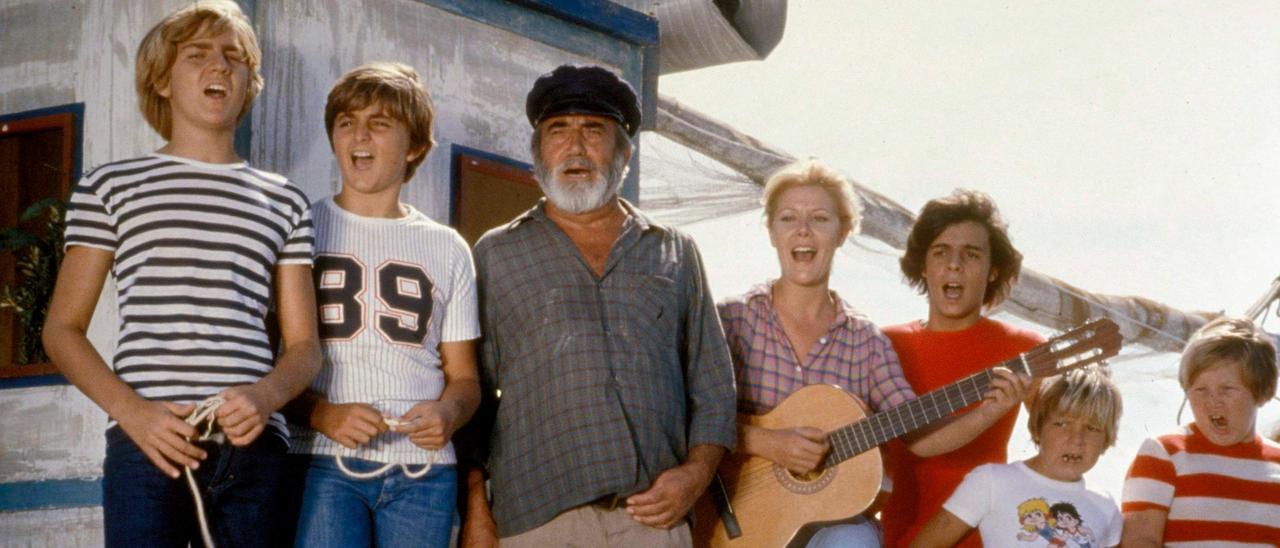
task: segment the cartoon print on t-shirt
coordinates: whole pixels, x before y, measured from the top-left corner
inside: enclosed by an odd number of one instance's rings
[[[1046,541],[1052,541],[1054,523],[1050,513],[1050,507],[1044,498],[1033,498],[1025,501],[1017,507],[1019,521],[1022,525],[1023,531],[1017,534],[1018,541],[1030,542],[1041,536]]]
[[[1071,503],[1063,502],[1057,502],[1050,507],[1050,513],[1055,524],[1054,529],[1054,539],[1050,545],[1071,546],[1081,548],[1092,548],[1095,544],[1095,539],[1092,529],[1083,526],[1083,521],[1078,511]]]
[[[1038,497],[1026,500],[1017,506],[1018,519],[1022,529],[1017,535],[1019,542],[1039,544],[1036,539],[1042,539],[1046,547],[1092,548],[1097,544],[1092,529],[1083,526],[1083,519],[1074,505],[1068,502],[1060,502],[1049,505],[1045,498]]]

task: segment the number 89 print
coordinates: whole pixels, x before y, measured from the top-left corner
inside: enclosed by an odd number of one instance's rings
[[[392,343],[421,346],[428,331],[433,307],[432,293],[434,286],[422,266],[388,260],[373,270],[372,282],[375,299],[375,330]],[[313,269],[319,315],[319,334],[322,341],[351,340],[364,330],[366,321],[365,308],[366,288],[370,280],[366,280],[366,266],[350,255],[322,254],[315,258]]]

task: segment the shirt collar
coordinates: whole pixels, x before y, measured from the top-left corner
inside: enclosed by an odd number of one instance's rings
[[[854,309],[832,289],[828,289],[834,298],[836,309],[836,316],[830,328],[842,327],[855,328],[855,318],[861,315],[858,311]],[[753,286],[746,294],[747,300],[764,299],[769,308],[773,308],[771,289],[778,279],[769,279],[764,283]]]
[[[634,222],[642,232],[653,229],[669,232],[669,228],[655,221],[624,198],[619,198],[620,203],[628,215],[628,222]],[[505,225],[507,229],[512,229],[530,220],[550,221],[546,213],[547,197],[542,197],[535,206],[524,212]]]

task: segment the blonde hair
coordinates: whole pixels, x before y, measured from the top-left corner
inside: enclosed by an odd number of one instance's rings
[[[767,224],[773,222],[781,195],[788,189],[805,186],[816,186],[826,191],[836,205],[836,213],[842,228],[846,231],[846,235],[856,233],[861,219],[862,207],[853,190],[850,182],[830,167],[816,160],[804,160],[787,165],[772,174],[765,185],[762,200]]]
[[[1038,394],[1031,407],[1028,426],[1032,438],[1038,445],[1041,431],[1050,414],[1057,413],[1084,419],[1102,426],[1106,440],[1106,447],[1112,447],[1116,440],[1119,419],[1122,413],[1122,399],[1119,389],[1111,379],[1109,369],[1095,365],[1067,372],[1042,383]]]
[[[167,85],[177,54],[177,44],[197,37],[198,33],[215,36],[228,31],[234,34],[238,45],[243,52],[249,75],[244,103],[237,117],[237,122],[247,113],[263,86],[263,79],[259,71],[261,52],[253,29],[248,19],[237,4],[230,0],[200,0],[170,14],[148,32],[139,45],[136,56],[135,85],[141,112],[151,127],[167,140],[172,139],[172,107],[168,99],[160,95],[158,89]]]
[[[408,65],[391,62],[376,62],[357,67],[340,77],[329,93],[325,109],[325,127],[332,148],[333,128],[338,115],[360,110],[374,104],[380,105],[384,114],[404,123],[408,130],[410,141],[410,151],[421,149],[423,153],[406,165],[404,181],[409,181],[434,145],[432,124],[434,117],[434,107],[430,96],[416,71]]]
[[[1042,498],[1033,498],[1020,503],[1017,507],[1019,522],[1021,523],[1024,517],[1031,512],[1038,511],[1045,517],[1046,525],[1050,527],[1054,526],[1055,521],[1050,511],[1050,507],[1046,500]],[[1035,529],[1030,528],[1026,525],[1022,523],[1022,528],[1027,531],[1034,531]]]
[[[1184,393],[1203,371],[1222,362],[1235,363],[1239,365],[1244,383],[1251,392],[1256,402],[1260,405],[1275,396],[1277,387],[1277,365],[1276,348],[1270,336],[1247,319],[1227,317],[1220,317],[1207,323],[1192,336],[1182,354],[1179,372],[1179,380]]]

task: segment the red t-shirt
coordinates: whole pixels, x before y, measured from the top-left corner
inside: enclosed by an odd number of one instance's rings
[[[921,458],[911,454],[900,441],[886,445],[886,460],[893,482],[893,489],[881,513],[886,546],[907,546],[926,522],[936,514],[967,473],[983,463],[1007,463],[1007,446],[1018,412],[1015,408],[968,444],[952,452],[929,458]],[[928,331],[919,321],[889,327],[884,330],[892,342],[899,357],[905,376],[918,395],[947,385],[976,372],[995,366],[1043,342],[1045,338],[1036,333],[982,317],[975,325],[965,330],[950,332]],[[957,546],[982,546],[979,535],[972,531]]]

